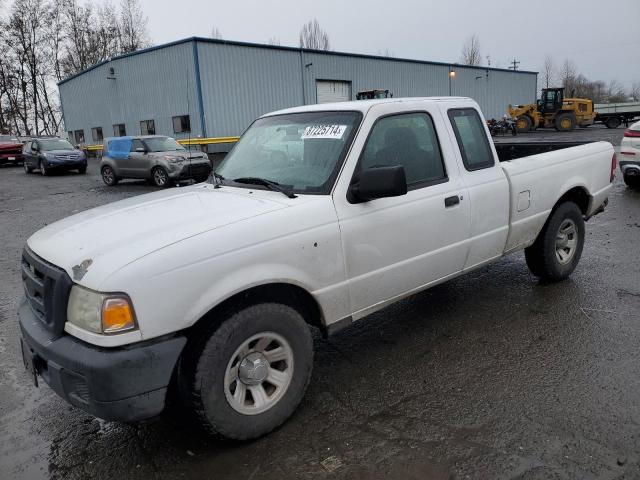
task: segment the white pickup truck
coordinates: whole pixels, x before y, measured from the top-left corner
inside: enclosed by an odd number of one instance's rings
[[[535,154],[535,146],[501,145],[497,154],[477,104],[471,99],[448,97],[374,100],[294,108],[265,115],[254,122],[207,183],[134,197],[87,211],[46,226],[28,239],[21,261],[25,296],[18,311],[25,365],[37,384],[39,376],[70,403],[106,420],[135,421],[160,414],[171,396],[209,430],[233,439],[255,438],[272,430],[288,418],[302,399],[312,371],[313,350],[309,325],[329,334],[405,297],[524,249],[528,266],[535,275],[554,282],[568,277],[579,261],[585,237],[584,221],[605,208],[616,165],[613,147],[604,141]],[[543,150],[565,147],[545,145]]]

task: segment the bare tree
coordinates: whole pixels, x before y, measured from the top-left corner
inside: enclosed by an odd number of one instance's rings
[[[607,101],[610,103],[618,103],[627,101],[627,96],[623,86],[617,79],[611,79],[607,87]]]
[[[123,53],[129,53],[149,46],[150,44],[147,26],[148,21],[141,8],[137,0],[121,0],[120,5],[120,48]]]
[[[480,43],[479,38],[477,34],[473,34],[473,35],[467,38],[463,46],[461,56],[461,63],[467,65],[476,66],[481,64],[482,58],[480,47]]]
[[[278,46],[282,45],[281,44],[280,40],[276,37],[270,37],[268,41],[268,45]]]
[[[210,33],[210,37],[213,39],[223,40],[223,37],[220,31],[217,27],[213,26]]]
[[[555,65],[553,58],[549,54],[545,58],[544,63],[541,70],[542,77],[542,81],[545,88],[548,88],[554,84],[556,72]]]
[[[299,44],[300,48],[305,48],[319,50],[330,50],[330,43],[328,34],[320,26],[317,19],[313,19],[304,25],[299,34]]]
[[[574,63],[569,59],[565,59],[561,67],[559,74],[562,85],[565,89],[567,96],[573,96],[575,91],[576,83],[576,67]]]

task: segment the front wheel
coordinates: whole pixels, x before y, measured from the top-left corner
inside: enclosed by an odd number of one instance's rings
[[[296,310],[286,305],[274,303],[260,303],[243,308],[228,316],[226,320],[197,343],[188,347],[184,357],[180,360],[178,381],[181,396],[198,421],[208,432],[239,440],[253,439],[266,434],[280,425],[291,416],[303,397],[311,375],[313,359],[313,344],[308,325]]]
[[[158,187],[163,188],[168,187],[170,183],[169,175],[163,167],[158,166],[153,169],[151,173],[151,179],[154,185]]]
[[[23,162],[23,168],[25,172],[25,173],[30,174],[33,172],[33,167],[30,167],[27,162],[26,160],[24,161]]]
[[[87,168],[88,167],[84,166],[79,168],[78,169],[78,173],[81,174],[86,174]]]
[[[580,259],[583,248],[585,235],[585,227],[582,213],[575,203],[568,201],[560,205],[553,211],[533,245],[525,249],[525,256],[527,264],[533,274],[546,280],[556,282],[567,278],[576,267]]]
[[[48,169],[44,162],[41,160],[39,160],[39,169],[42,176],[46,176],[49,174]]]

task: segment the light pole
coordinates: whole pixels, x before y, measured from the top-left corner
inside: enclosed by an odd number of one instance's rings
[[[449,96],[453,95],[452,94],[452,81],[455,77],[456,76],[456,72],[451,65],[450,67],[449,65],[449,75],[448,73],[449,81]]]

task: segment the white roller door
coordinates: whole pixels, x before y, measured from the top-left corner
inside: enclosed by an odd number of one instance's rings
[[[344,81],[334,81],[316,80],[317,102],[318,104],[335,102],[350,101],[351,99],[351,83]]]

